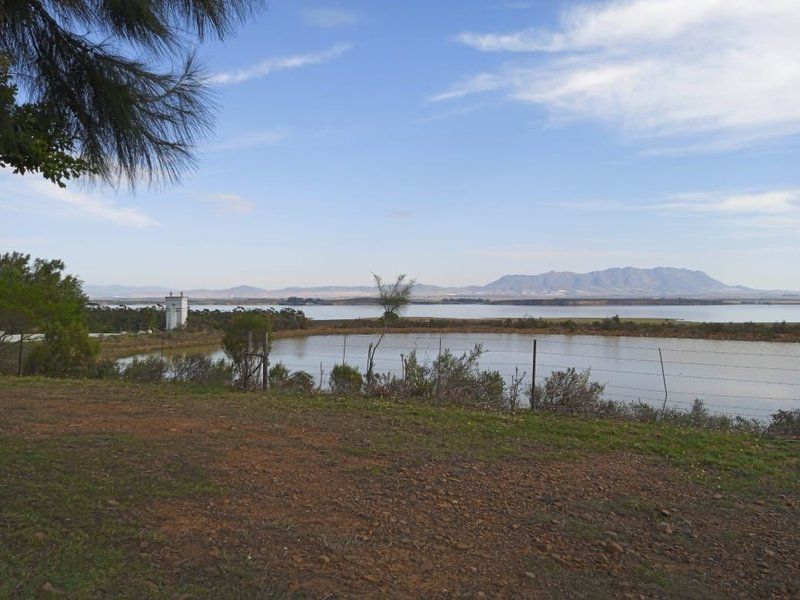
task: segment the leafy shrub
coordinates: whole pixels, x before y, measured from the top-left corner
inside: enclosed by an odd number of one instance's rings
[[[172,381],[224,385],[231,385],[233,377],[233,366],[221,359],[214,361],[209,357],[202,354],[190,354],[188,355],[178,355],[172,358]]]
[[[472,350],[459,356],[454,355],[450,350],[444,350],[431,366],[420,363],[415,352],[411,352],[404,362],[403,377],[398,377],[392,374],[385,374],[378,378],[380,385],[370,389],[370,393],[405,398],[434,399],[443,403],[464,405],[490,409],[501,409],[506,407],[505,386],[503,379],[498,371],[481,371],[478,362],[484,351],[481,345],[477,344]]]
[[[158,382],[163,381],[168,371],[166,362],[159,356],[152,355],[142,359],[136,358],[126,366],[122,373],[123,378],[132,381],[147,383]]]
[[[312,375],[304,371],[298,371],[292,372],[281,363],[277,363],[269,369],[268,378],[270,387],[277,390],[304,393],[312,392],[314,388],[314,380]]]
[[[95,363],[98,347],[97,341],[89,338],[86,326],[80,323],[73,323],[65,325],[56,322],[51,324],[45,332],[44,340],[34,345],[25,360],[24,372],[28,374],[38,374],[56,377],[83,376],[89,375]]]
[[[99,359],[94,365],[90,372],[90,377],[101,379],[119,379],[122,375],[122,370],[118,362],[113,359]]]
[[[360,392],[363,386],[363,378],[358,368],[343,364],[336,364],[331,371],[329,382],[332,393],[337,394],[352,394]]]
[[[545,380],[542,385],[534,385],[530,390],[529,396],[532,409],[565,414],[608,414],[613,411],[613,405],[602,400],[604,386],[596,382],[589,382],[590,370],[578,372],[575,368],[569,368],[564,371],[554,371]]]
[[[771,421],[767,429],[768,433],[776,435],[795,437],[800,437],[800,409],[787,410],[789,411],[780,410],[771,416]]]

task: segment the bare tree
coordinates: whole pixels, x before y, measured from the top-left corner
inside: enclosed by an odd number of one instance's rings
[[[406,279],[406,275],[399,275],[393,284],[384,283],[380,276],[373,273],[378,293],[378,303],[383,310],[382,318],[383,329],[376,343],[368,346],[368,362],[366,374],[366,380],[367,388],[372,384],[374,372],[374,361],[376,352],[385,335],[390,324],[399,319],[401,314],[410,302],[413,289],[417,282],[413,279]]]

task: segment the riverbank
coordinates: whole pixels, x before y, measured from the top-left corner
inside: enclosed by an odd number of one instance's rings
[[[394,323],[387,331],[393,333],[509,333],[579,335],[679,338],[719,340],[788,342],[800,342],[800,323],[698,323],[661,319],[595,319],[591,318],[579,319],[463,319],[403,318]],[[380,332],[383,328],[380,319],[352,319],[342,320],[311,321],[308,330],[279,332],[286,337],[294,335],[356,334],[360,333],[369,334]]]
[[[504,415],[376,400],[227,392],[173,385],[134,385],[119,382],[0,378],[0,488],[6,552],[0,553],[0,595],[26,597],[62,591],[65,597],[221,597],[235,591],[239,597],[584,597],[793,597],[797,595],[800,449],[796,443],[732,434],[524,413]]]
[[[386,332],[393,333],[504,333],[613,336],[646,337],[800,343],[800,323],[696,323],[659,319],[479,319],[403,318],[392,325]],[[162,332],[134,334],[105,337],[101,343],[101,355],[107,359],[161,350],[220,345],[221,333],[213,330],[207,331],[184,330],[168,333]],[[347,319],[343,320],[311,320],[305,329],[290,329],[273,332],[273,339],[317,335],[339,335],[378,334],[384,329],[379,319]]]

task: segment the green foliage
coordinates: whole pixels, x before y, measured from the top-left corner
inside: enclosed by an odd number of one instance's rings
[[[233,366],[221,359],[215,361],[203,354],[185,354],[172,357],[171,365],[171,381],[179,383],[198,383],[225,386],[231,385],[233,378]]]
[[[775,435],[800,438],[800,409],[793,409],[788,411],[780,410],[772,415],[771,422],[768,428],[768,432]]]
[[[292,372],[282,363],[278,363],[269,368],[268,379],[269,385],[271,389],[279,391],[285,391],[303,393],[310,393],[314,388],[314,380],[312,375],[304,371],[298,371]]]
[[[415,352],[411,352],[404,360],[403,377],[399,378],[391,373],[377,377],[378,384],[370,392],[375,395],[385,395],[393,397],[428,399],[447,404],[469,406],[494,410],[506,408],[505,386],[502,376],[498,371],[480,370],[478,362],[484,351],[479,343],[472,350],[456,357],[449,349],[444,349],[431,366],[420,363]]]
[[[371,388],[374,384],[374,371],[375,355],[385,335],[388,326],[399,321],[401,312],[405,309],[410,302],[413,290],[416,284],[415,279],[407,280],[404,274],[399,275],[394,283],[390,285],[384,283],[379,275],[373,273],[378,293],[377,301],[383,310],[382,319],[384,328],[379,338],[375,344],[369,344],[366,377],[367,387]]]
[[[165,360],[159,356],[152,355],[142,359],[136,358],[130,363],[125,368],[122,372],[122,377],[127,380],[142,383],[152,383],[164,381],[168,371],[168,366]]]
[[[165,318],[163,309],[153,306],[134,308],[125,306],[115,307],[100,305],[90,305],[87,309],[87,322],[92,332],[114,333],[119,332],[136,332],[146,330],[163,330],[165,326]],[[290,308],[275,309],[270,308],[228,311],[203,309],[190,309],[186,329],[192,331],[224,330],[229,327],[237,314],[243,312],[266,316],[271,320],[273,331],[296,329],[305,329],[309,323],[303,311]]]
[[[192,149],[196,141],[209,131],[211,104],[207,95],[204,76],[191,51],[193,35],[202,40],[208,33],[222,40],[253,11],[266,5],[266,0],[175,0],[119,1],[73,0],[67,1],[29,0],[0,2],[0,94],[0,166],[10,165],[17,173],[36,172],[63,186],[64,180],[88,173],[113,182],[123,179],[132,185],[141,178],[174,181],[185,168],[193,164]],[[171,71],[160,72],[146,63],[178,66]],[[18,90],[25,103],[18,104]]]
[[[58,322],[54,322],[46,328],[44,342],[33,347],[26,360],[24,370],[26,374],[45,374],[56,377],[77,376],[82,376],[92,372],[97,354],[99,345],[97,341],[89,338],[88,330],[84,324],[77,322],[64,325]]]
[[[61,187],[65,186],[64,180],[78,177],[81,173],[92,173],[92,168],[88,162],[74,155],[75,140],[67,132],[63,115],[42,104],[23,103],[16,104],[17,87],[11,84],[9,75],[3,72],[0,65],[0,167],[11,166],[14,173],[39,172],[47,179],[57,184]]]
[[[607,410],[607,403],[602,400],[604,386],[596,382],[590,382],[590,370],[578,371],[574,368],[569,368],[564,371],[554,371],[545,380],[542,385],[534,385],[529,394],[532,409],[570,414],[596,414]]]
[[[89,339],[85,319],[86,298],[82,291],[79,280],[70,275],[64,275],[64,263],[59,260],[32,259],[29,255],[14,252],[0,255],[0,342],[10,334],[44,334],[44,340],[31,351],[26,360],[26,372],[61,376],[78,374],[91,366],[97,353],[97,345]]]
[[[345,364],[338,364],[333,367],[330,374],[329,383],[332,394],[341,395],[356,394],[360,392],[364,384],[362,376],[358,368]]]
[[[224,331],[222,343],[223,349],[239,373],[243,367],[249,344],[251,352],[267,352],[269,348],[264,348],[264,338],[271,330],[271,319],[268,313],[257,311],[233,311],[231,319]]]
[[[405,275],[399,275],[394,283],[390,284],[385,284],[379,275],[373,274],[378,292],[378,302],[383,310],[382,318],[387,322],[392,322],[398,320],[402,311],[405,309],[410,302],[413,290],[416,284],[414,279],[407,280]]]

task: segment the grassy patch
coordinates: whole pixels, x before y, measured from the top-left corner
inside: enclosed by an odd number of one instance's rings
[[[136,523],[135,512],[154,500],[187,497],[213,493],[214,489],[198,464],[165,445],[126,436],[62,436],[37,440],[0,437],[0,525],[4,539],[0,549],[0,596],[32,597],[47,583],[71,597],[85,597],[96,593],[110,597],[140,597],[153,594],[149,584],[157,588],[162,575],[152,565],[142,548],[158,542],[154,532],[141,529]]]

